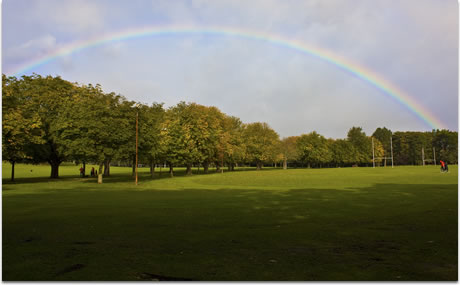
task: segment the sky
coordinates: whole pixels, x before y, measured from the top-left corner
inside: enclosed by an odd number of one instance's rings
[[[283,137],[303,134],[315,131],[330,138],[345,138],[350,127],[359,126],[370,136],[377,127],[386,127],[394,131],[429,131],[433,128],[416,113],[430,114],[445,128],[458,131],[458,45],[459,41],[458,4],[456,0],[250,0],[133,0],[2,0],[2,73],[11,76],[36,74],[59,76],[69,81],[84,84],[100,84],[105,92],[114,92],[134,101],[145,103],[161,102],[170,107],[182,101],[217,107],[226,114],[239,117],[245,123],[265,121]],[[370,81],[315,55],[281,43],[293,43],[325,52],[359,68],[394,87],[396,97],[390,95]],[[66,47],[73,47],[80,43],[145,29],[167,30],[178,27],[185,28],[196,32],[151,34],[140,37],[122,38],[78,49],[39,64],[39,60]],[[401,94],[416,104],[415,111],[397,99]],[[207,30],[219,31],[226,30],[237,31],[237,35],[199,32]],[[262,39],[240,34],[263,35]]]

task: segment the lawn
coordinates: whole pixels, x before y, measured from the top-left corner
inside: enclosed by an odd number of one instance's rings
[[[458,168],[450,165],[450,173],[441,173],[435,166],[382,168],[296,169],[285,170],[268,168],[261,171],[252,170],[184,176],[182,168],[173,179],[164,170],[153,179],[149,178],[148,169],[140,169],[139,185],[135,187],[129,168],[111,167],[112,174],[100,186],[94,178],[78,178],[78,166],[61,166],[59,180],[49,180],[50,168],[46,166],[16,165],[16,183],[8,182],[11,169],[10,164],[3,164],[3,222],[3,280],[196,280],[200,281],[229,280],[458,280]]]

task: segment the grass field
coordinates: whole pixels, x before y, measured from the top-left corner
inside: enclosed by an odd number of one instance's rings
[[[416,167],[316,169],[271,169],[228,172],[219,174],[168,177],[166,172],[154,179],[148,177],[148,169],[141,169],[138,187],[134,185],[129,168],[111,167],[112,176],[104,179],[104,184],[98,185],[95,178],[78,178],[78,166],[64,166],[60,168],[61,180],[49,180],[50,168],[46,166],[16,165],[16,183],[9,183],[11,165],[3,163],[3,280],[276,280],[457,280],[458,276],[458,168],[450,165],[450,173],[442,173],[434,166]]]

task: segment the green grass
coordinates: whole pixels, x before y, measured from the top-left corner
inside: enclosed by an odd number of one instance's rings
[[[383,168],[300,169],[226,172],[222,174],[183,176],[183,168],[171,180],[163,168],[163,176],[149,179],[148,169],[140,169],[140,184],[135,186],[128,168],[111,167],[112,176],[104,179],[104,184],[98,185],[95,178],[78,178],[78,166],[63,166],[60,170],[61,180],[49,180],[50,168],[45,166],[18,165],[16,169],[17,182],[9,183],[10,166],[3,163],[3,280],[12,280],[194,280],[457,280],[458,168],[450,165],[450,173],[441,173],[434,166]]]

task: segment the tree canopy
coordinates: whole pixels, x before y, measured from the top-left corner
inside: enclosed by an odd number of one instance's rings
[[[361,127],[353,127],[348,130],[346,139],[328,139],[316,132],[280,139],[278,133],[265,122],[243,123],[239,118],[225,114],[215,107],[183,102],[165,109],[161,103],[144,104],[131,101],[118,94],[104,92],[100,85],[84,85],[69,82],[59,77],[33,75],[19,78],[2,76],[2,158],[13,165],[12,178],[14,180],[14,164],[18,162],[40,163],[45,161],[51,165],[51,178],[59,178],[59,165],[65,161],[99,164],[99,172],[109,176],[111,164],[135,166],[136,144],[136,117],[138,121],[138,146],[139,162],[150,166],[151,176],[156,164],[169,164],[171,175],[174,166],[185,166],[188,174],[192,174],[192,166],[202,166],[206,173],[211,165],[219,171],[226,164],[230,170],[239,165],[251,165],[261,169],[264,165],[282,163],[285,167],[303,165],[318,167],[370,166],[373,152],[378,166],[384,156],[384,167],[393,150],[394,163],[398,165],[420,165],[441,159],[449,163],[457,163],[458,147],[458,133],[447,130],[434,130],[430,132],[394,132],[384,127],[376,129],[371,137],[366,135]]]

